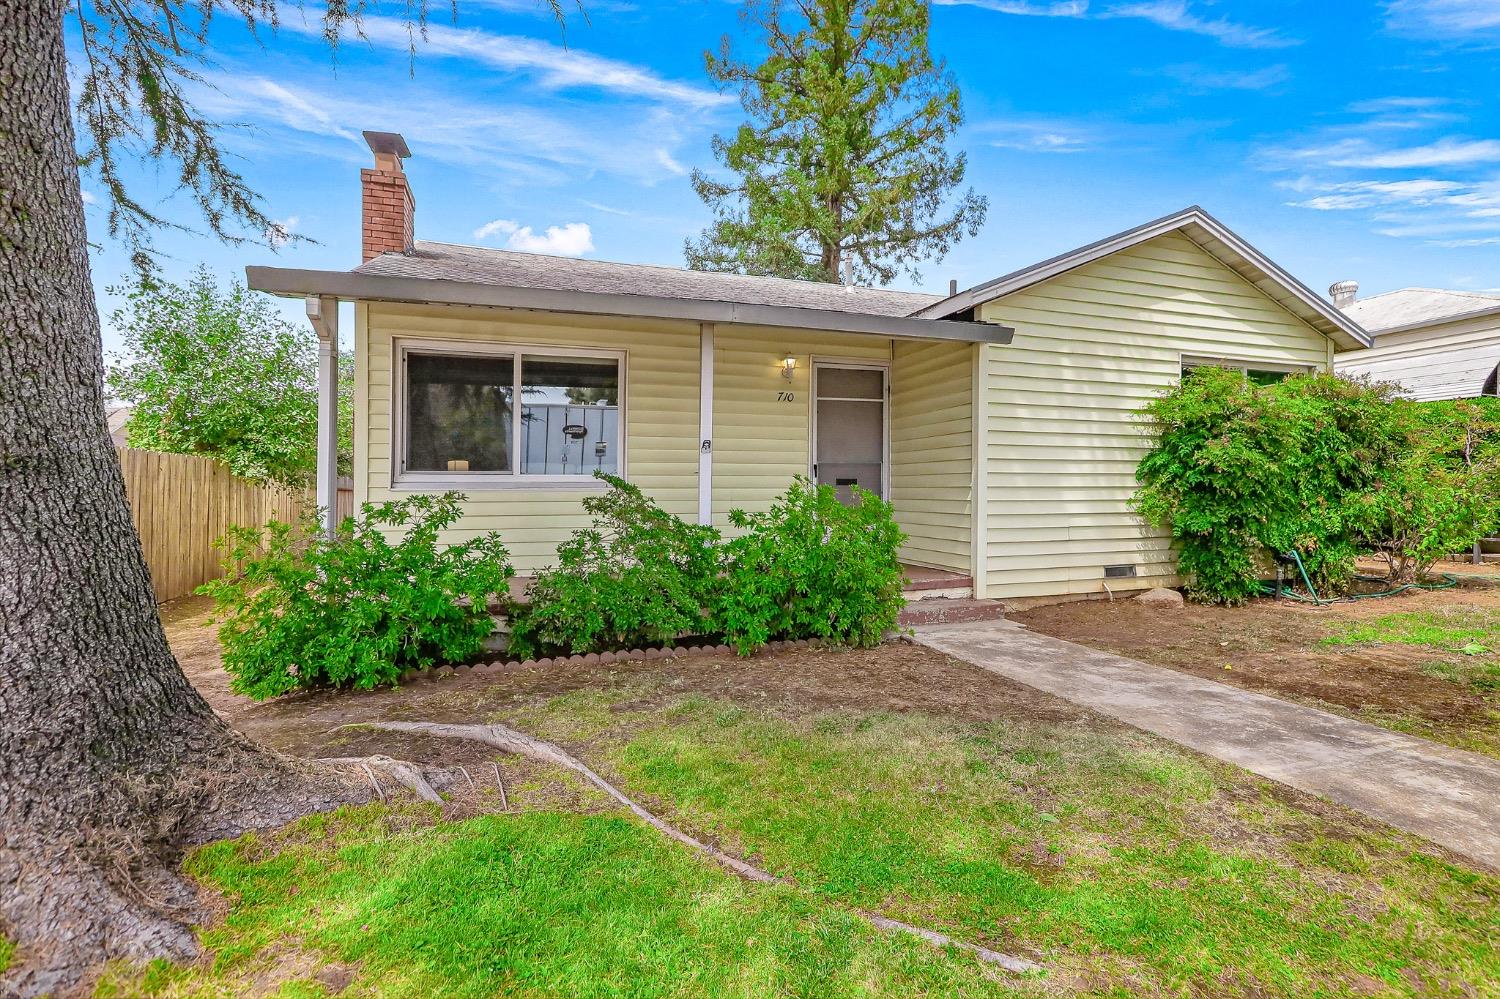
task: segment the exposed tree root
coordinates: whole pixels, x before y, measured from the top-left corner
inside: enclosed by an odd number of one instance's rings
[[[508,753],[550,763],[575,771],[664,835],[707,856],[746,880],[761,883],[788,883],[784,879],[751,865],[693,837],[664,821],[639,804],[580,760],[557,745],[532,737],[503,725],[463,725],[421,722],[391,722],[361,723],[350,727],[373,728],[479,742]],[[956,947],[1009,971],[1019,973],[1040,970],[1040,966],[1027,960],[995,951],[976,944],[960,941],[940,932],[918,927],[872,913],[859,912],[862,917],[881,930],[912,934],[940,948]]]
[[[387,800],[384,791],[376,780],[372,771],[376,768],[427,802],[440,804],[444,801],[418,767],[410,763],[381,755],[359,758],[324,758],[316,762],[332,765],[359,765],[369,777],[376,793],[382,801]]]

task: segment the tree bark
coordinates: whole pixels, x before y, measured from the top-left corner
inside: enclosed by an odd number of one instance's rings
[[[184,844],[275,822],[349,795],[233,733],[189,684],[167,645],[105,420],[100,329],[91,285],[82,197],[68,99],[62,0],[0,0],[0,467],[0,931],[19,945],[19,968],[0,984],[0,993],[40,994],[74,989],[85,969],[113,957],[190,956],[193,892],[176,874],[177,851]]]

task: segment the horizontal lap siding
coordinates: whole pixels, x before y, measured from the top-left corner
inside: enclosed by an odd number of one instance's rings
[[[1342,373],[1355,377],[1366,376],[1378,381],[1398,382],[1414,399],[1425,400],[1450,398],[1479,394],[1485,380],[1500,362],[1500,317],[1492,316],[1483,319],[1451,323],[1433,328],[1376,336],[1374,348],[1345,354],[1336,360],[1336,368]]]
[[[1183,355],[1328,367],[1329,342],[1182,236],[1170,234],[985,305],[983,317],[1017,329],[1012,345],[986,347],[983,362],[986,485],[984,554],[989,597],[1021,597],[1103,592],[1105,564],[1136,564],[1139,578],[1109,582],[1113,589],[1176,584],[1176,561],[1167,536],[1144,525],[1130,511],[1136,468],[1147,447],[1138,411],[1155,395],[1178,380]]]
[[[895,345],[891,389],[891,491],[896,517],[909,538],[901,554],[910,563],[969,572],[972,552],[972,405],[974,348],[967,344],[900,342]]]
[[[392,490],[391,408],[393,340],[399,337],[444,340],[601,348],[625,351],[627,372],[625,389],[627,468],[629,478],[670,512],[691,520],[697,510],[699,339],[697,324],[625,319],[608,320],[517,311],[361,304],[356,345],[357,411],[368,415],[357,421],[356,460],[356,500],[377,502],[409,495],[410,490]],[[589,521],[580,505],[590,489],[527,488],[468,489],[461,522],[443,538],[451,544],[487,530],[499,530],[520,572],[531,573],[554,561],[556,545]]]
[[[810,474],[811,389],[812,358],[887,361],[891,356],[890,340],[868,336],[809,333],[802,331],[761,328],[730,329],[719,326],[715,339],[712,517],[715,525],[728,531],[730,510],[764,511],[797,475]],[[798,359],[792,381],[783,378],[781,361],[790,354]],[[779,394],[792,393],[791,401],[780,400]]]

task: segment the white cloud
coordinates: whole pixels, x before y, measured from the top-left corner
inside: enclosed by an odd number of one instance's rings
[[[98,200],[96,195],[86,189],[81,191],[82,200],[84,205],[89,206],[96,204]]]
[[[1469,189],[1465,184],[1450,180],[1424,179],[1388,182],[1362,181],[1317,185],[1308,178],[1303,178],[1296,183],[1282,185],[1295,190],[1316,190],[1324,192],[1304,201],[1291,203],[1295,207],[1302,207],[1322,211],[1339,211],[1378,208],[1396,205],[1421,207],[1446,203]]]
[[[1060,17],[1083,17],[1089,9],[1089,0],[1058,0],[1058,2],[1028,2],[1028,0],[933,0],[936,6],[972,6],[1000,13],[1021,16]]]
[[[1186,0],[1156,0],[1119,4],[1091,14],[1091,4],[1086,0],[976,0],[933,0],[939,6],[972,6],[1004,14],[1023,16],[1083,18],[1126,18],[1147,20],[1163,28],[1208,36],[1229,47],[1248,48],[1279,48],[1299,45],[1302,41],[1284,35],[1274,28],[1260,28],[1231,21],[1226,18],[1211,18],[1197,14]]]
[[[1041,119],[1035,120],[1018,119],[1005,121],[992,121],[976,126],[975,132],[982,136],[991,136],[986,140],[991,147],[1032,153],[1063,154],[1084,152],[1098,145],[1098,135],[1090,128],[1067,121]]]
[[[519,224],[513,221],[505,219],[496,219],[482,225],[473,231],[473,237],[477,240],[483,240],[497,233],[508,235],[515,233],[519,229]]]
[[[1287,65],[1279,64],[1248,71],[1225,71],[1209,69],[1194,63],[1167,67],[1161,72],[1192,89],[1200,91],[1219,90],[1236,90],[1257,91],[1270,89],[1290,80],[1292,75]]]
[[[265,235],[266,241],[274,248],[278,248],[290,242],[300,222],[300,216],[292,215],[284,219],[273,220]]]
[[[1393,31],[1427,37],[1472,41],[1476,34],[1500,32],[1500,5],[1493,0],[1392,0],[1387,5],[1387,24]]]
[[[467,98],[445,87],[427,86],[423,81],[404,83],[400,100],[392,100],[388,82],[346,72],[338,88],[328,86],[325,78],[315,74],[306,83],[276,82],[228,67],[210,75],[194,98],[205,112],[218,118],[248,123],[252,127],[231,132],[230,140],[242,155],[337,157],[346,162],[368,165],[369,152],[357,128],[368,127],[403,133],[416,156],[481,171],[488,181],[505,185],[571,184],[597,171],[651,184],[671,175],[656,158],[656,150],[693,140],[713,127],[695,115],[678,113],[660,106],[580,105],[569,102],[560,110],[551,97],[534,104]],[[309,104],[318,105],[319,118],[303,113]]]
[[[1350,104],[1349,111],[1359,114],[1380,114],[1393,111],[1401,111],[1422,110],[1444,106],[1451,103],[1450,99],[1435,97],[1391,96],[1360,101]]]
[[[429,25],[418,43],[418,52],[464,58],[501,70],[534,72],[540,85],[549,89],[598,88],[649,100],[680,104],[695,108],[706,108],[730,103],[734,98],[701,86],[663,79],[648,68],[521,36],[500,35],[479,30]],[[369,17],[361,23],[366,41],[379,46],[406,50],[413,41],[406,24],[397,18]]]
[[[1301,44],[1300,40],[1288,37],[1273,28],[1262,28],[1246,25],[1223,18],[1208,18],[1195,13],[1185,0],[1148,0],[1148,2],[1132,3],[1112,7],[1098,16],[1109,18],[1137,18],[1147,20],[1163,28],[1208,36],[1229,47],[1262,49],[1287,47]]]
[[[1331,166],[1373,169],[1405,169],[1460,166],[1500,162],[1500,140],[1472,140],[1447,137],[1423,146],[1381,150],[1361,148],[1359,143],[1354,143],[1345,150],[1330,157],[1328,161]]]
[[[665,149],[657,148],[655,152],[655,160],[672,174],[680,176],[688,174],[690,170],[678,161]]]
[[[549,226],[543,235],[537,235],[530,226],[523,226],[511,233],[507,243],[509,249],[525,252],[577,257],[594,250],[591,228],[587,223],[572,222],[559,226]]]

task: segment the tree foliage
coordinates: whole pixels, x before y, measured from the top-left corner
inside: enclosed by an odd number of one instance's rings
[[[78,48],[74,100],[84,171],[95,178],[105,197],[108,235],[124,243],[142,274],[153,270],[152,234],[163,227],[186,228],[152,207],[127,185],[122,167],[135,159],[160,162],[174,173],[179,189],[191,200],[212,235],[229,244],[256,242],[271,246],[305,238],[285,231],[267,214],[262,197],[248,185],[219,144],[223,125],[205,116],[193,102],[193,92],[207,86],[203,73],[210,65],[210,31],[222,18],[238,21],[262,41],[278,30],[284,9],[291,6],[296,17],[306,16],[303,6],[279,0],[183,0],[179,2],[123,3],[112,0],[71,0],[66,12],[77,28]],[[381,10],[381,0],[332,0],[320,7],[323,37],[332,51],[349,35],[362,36],[363,19]],[[391,5],[410,30],[412,54],[425,35],[430,9],[429,0],[411,0]],[[563,26],[568,7],[584,12],[583,0],[538,0]],[[457,4],[443,6],[456,16]]]
[[[110,391],[133,407],[126,429],[128,445],[141,449],[207,455],[224,462],[237,476],[290,485],[305,484],[316,470],[316,343],[307,331],[282,320],[269,300],[236,283],[222,290],[207,269],[199,268],[185,283],[150,281],[134,286],[111,320],[123,335],[125,351],[107,373]],[[352,426],[352,399],[341,385],[340,418]],[[347,463],[349,426],[341,425],[341,451]]]
[[[1476,403],[1416,403],[1397,397],[1395,386],[1350,381],[1325,374],[1292,377],[1271,385],[1253,385],[1239,371],[1201,367],[1145,407],[1153,444],[1139,466],[1135,507],[1148,522],[1169,530],[1178,545],[1180,570],[1189,580],[1189,595],[1204,602],[1241,603],[1260,593],[1271,553],[1297,551],[1320,593],[1348,588],[1358,555],[1375,552],[1387,558],[1392,582],[1408,582],[1443,555],[1465,549],[1495,522],[1500,463],[1500,426],[1492,409]]]
[[[941,258],[963,235],[976,235],[986,217],[987,201],[970,189],[949,201],[966,174],[966,157],[943,148],[963,120],[959,87],[928,49],[929,7],[923,0],[748,0],[744,18],[761,32],[766,52],[757,64],[736,57],[726,36],[719,54],[706,53],[707,73],[723,89],[737,89],[748,120],[732,136],[713,139],[714,156],[734,180],[696,169],[691,180],[696,192],[715,212],[712,226],[685,247],[688,266],[698,269],[838,282],[847,259],[856,280],[886,284],[903,270],[915,277],[920,260]]]

